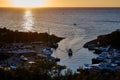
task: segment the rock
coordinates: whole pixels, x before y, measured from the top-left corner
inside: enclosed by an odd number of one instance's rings
[[[109,34],[98,36],[97,39],[91,41],[86,43],[83,47],[85,48],[89,48],[90,50],[91,46],[92,45],[94,44],[94,47],[106,46],[111,45],[111,47],[115,47],[120,48],[120,31],[118,30],[115,31]]]
[[[14,31],[4,28],[0,28],[0,35],[1,33],[0,38],[0,44],[5,43],[11,43],[15,42],[28,43],[40,41],[46,43],[47,45],[49,39],[50,46],[58,47],[57,46],[56,44],[63,39],[65,38],[54,36],[56,35],[49,35],[48,33],[44,33],[30,32],[24,32]],[[4,36],[3,34],[4,32]]]

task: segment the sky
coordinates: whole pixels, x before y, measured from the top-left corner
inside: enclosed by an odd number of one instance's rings
[[[26,7],[24,6],[29,4],[29,7],[31,4],[33,8],[36,4],[37,7],[120,7],[120,0],[29,0],[28,4],[26,1],[27,0],[0,0],[0,7],[23,7],[21,6]],[[39,1],[42,3],[39,5],[34,2],[36,2]],[[21,5],[19,1],[23,1],[21,3]],[[17,1],[19,2],[14,2]],[[24,3],[26,4],[23,4]]]

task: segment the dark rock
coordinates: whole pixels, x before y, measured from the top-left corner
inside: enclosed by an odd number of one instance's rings
[[[28,43],[40,41],[46,43],[48,43],[48,39],[49,41],[51,46],[57,47],[57,43],[63,39],[65,38],[54,36],[56,35],[49,35],[48,33],[44,33],[30,32],[20,32],[16,30],[17,31],[13,31],[5,28],[0,28],[0,43],[2,46],[2,43],[10,43],[17,42]]]
[[[105,60],[93,58],[92,60],[92,64],[97,64],[104,61]]]
[[[98,36],[98,38],[89,42],[88,42],[82,47],[86,48],[89,48],[90,49],[92,44],[94,44],[96,47],[105,46],[111,45],[113,47],[120,48],[120,30],[117,30],[109,34],[105,35]]]

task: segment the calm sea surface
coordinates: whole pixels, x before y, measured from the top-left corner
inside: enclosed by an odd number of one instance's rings
[[[91,63],[91,59],[97,56],[90,51],[89,51],[86,49],[82,48],[82,47],[86,42],[94,39],[99,35],[111,33],[113,31],[120,28],[120,9],[84,9],[74,8],[64,9],[66,8],[60,9],[35,9],[31,10],[25,9],[27,10],[19,9],[2,9],[1,7],[0,12],[0,27],[6,27],[13,30],[28,31],[47,32],[49,27],[50,31],[50,34],[54,34],[61,37],[65,37],[67,39],[62,40],[59,44],[59,48],[54,52],[53,56],[58,57],[62,60],[57,64],[65,65],[72,69],[72,70],[76,70],[79,66],[83,66],[84,64]],[[68,57],[67,51],[70,47],[73,51],[73,55],[72,57]]]

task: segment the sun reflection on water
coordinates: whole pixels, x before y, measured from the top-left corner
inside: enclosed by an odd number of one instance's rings
[[[26,32],[30,31],[34,31],[33,25],[34,27],[34,22],[33,18],[32,13],[30,10],[26,10],[23,18],[24,18],[23,24],[22,25],[23,31],[27,31]]]

